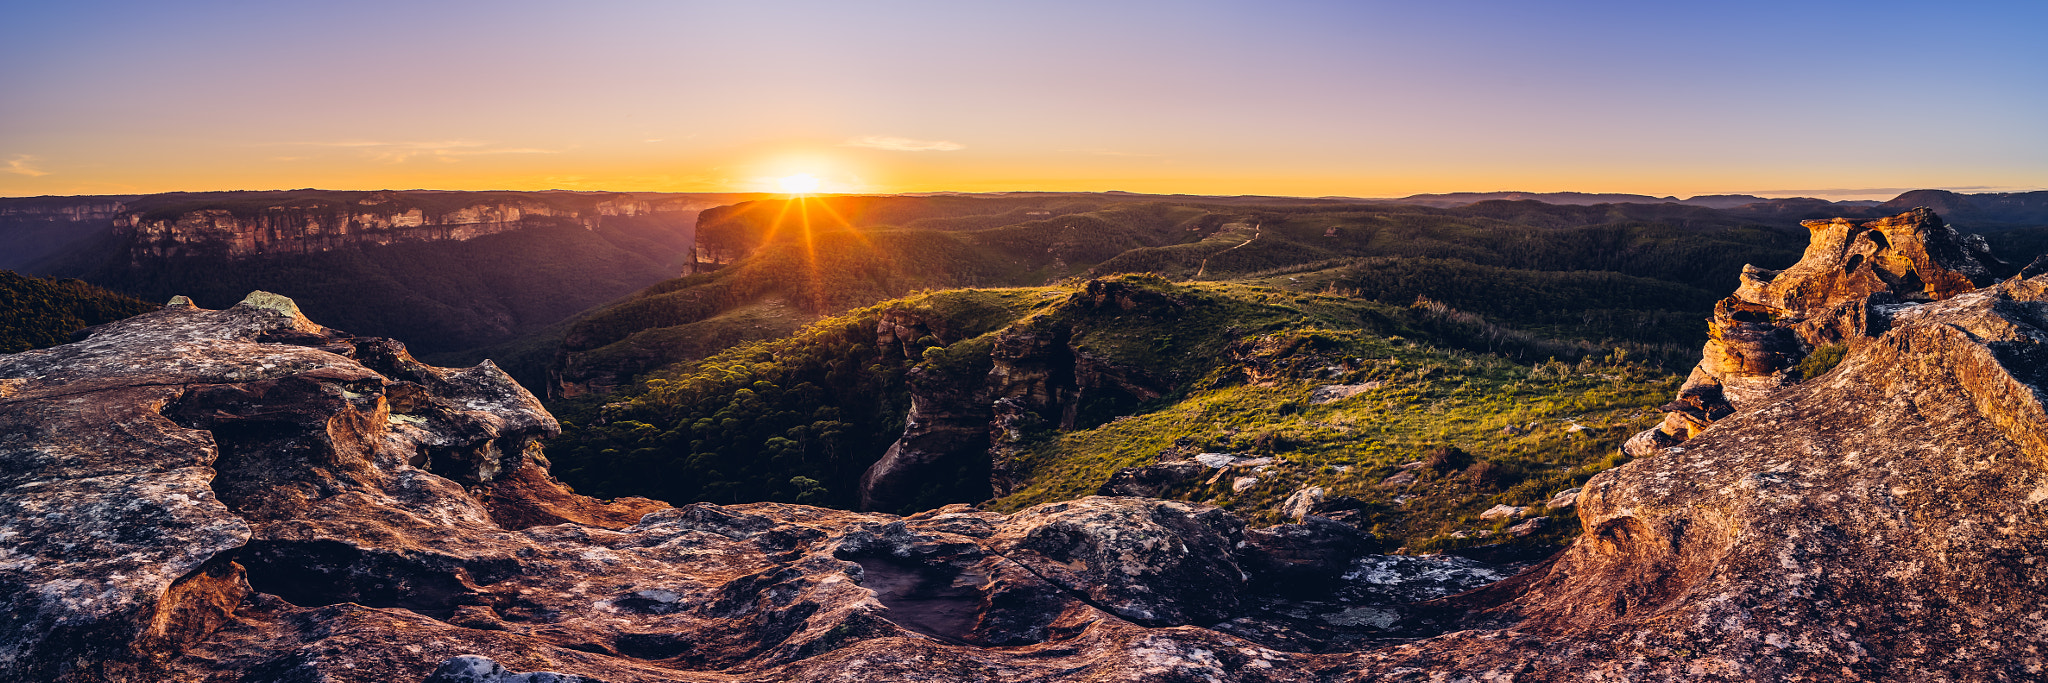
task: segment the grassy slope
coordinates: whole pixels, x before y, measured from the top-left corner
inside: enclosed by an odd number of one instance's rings
[[[608,408],[587,403],[562,410],[569,434],[549,447],[563,477],[583,491],[600,495],[649,494],[675,501],[790,500],[845,506],[860,472],[900,431],[908,397],[902,374],[918,361],[946,376],[981,377],[994,333],[1007,326],[1063,326],[1074,330],[1073,345],[1112,362],[1173,378],[1178,389],[1150,404],[1122,407],[1070,433],[1041,432],[1025,448],[1026,487],[989,505],[1004,510],[1092,493],[1120,468],[1150,464],[1159,454],[1215,451],[1279,457],[1277,465],[1173,492],[1176,497],[1220,504],[1272,522],[1280,500],[1306,484],[1356,498],[1380,534],[1418,548],[1456,544],[1442,534],[1479,527],[1470,518],[1491,504],[1537,502],[1615,463],[1614,450],[1677,387],[1676,375],[1613,358],[1525,364],[1465,349],[1476,344],[1470,329],[1440,324],[1430,311],[1235,283],[1181,283],[1129,276],[1117,279],[1182,303],[1174,312],[1089,308],[1075,286],[943,291],[885,303],[821,321],[786,339],[746,344],[705,360],[672,367]],[[891,308],[949,322],[952,339],[930,339],[930,349],[908,359],[873,348],[874,321]],[[1473,454],[1478,462],[1396,489],[1377,486],[1400,465],[1446,444]],[[1335,403],[1311,405],[1307,394],[1319,385],[1381,381],[1384,388]],[[1230,479],[1239,475],[1259,476],[1259,484],[1236,492]]]
[[[1526,364],[1399,339],[1360,338],[1348,349],[1372,357],[1364,368],[1326,379],[1283,379],[1202,389],[1170,404],[1094,428],[1057,435],[1030,448],[1032,484],[988,506],[1004,511],[1091,494],[1120,468],[1152,464],[1162,452],[1225,452],[1277,460],[1259,473],[1238,470],[1171,492],[1172,497],[1218,504],[1264,522],[1279,522],[1278,505],[1303,486],[1321,486],[1329,495],[1359,498],[1376,535],[1417,548],[1452,545],[1448,533],[1494,526],[1477,522],[1476,514],[1496,504],[1532,505],[1621,462],[1617,449],[1623,439],[1662,418],[1654,409],[1677,389],[1679,377],[1635,363]],[[1417,483],[1385,487],[1379,483],[1444,445],[1475,455],[1475,464],[1444,472],[1419,467]],[[1382,381],[1382,388],[1320,406],[1309,399],[1315,386]],[[1240,491],[1232,485],[1238,476],[1256,476],[1257,483]],[[1494,474],[1478,463],[1495,463]]]
[[[656,336],[674,338],[689,334],[689,327],[768,301],[784,301],[805,315],[823,316],[928,289],[1035,285],[1087,272],[1090,266],[1134,248],[1199,238],[1210,212],[1197,208],[1156,204],[1129,204],[1087,214],[1069,214],[981,230],[879,229],[823,231],[766,245],[747,258],[719,270],[663,282],[580,318],[566,333],[562,348],[599,359],[644,357],[642,341]],[[639,371],[702,357],[685,349],[661,355]],[[746,340],[771,338],[776,330],[765,327]],[[622,366],[625,375],[640,374]],[[945,220],[972,221],[973,216]]]

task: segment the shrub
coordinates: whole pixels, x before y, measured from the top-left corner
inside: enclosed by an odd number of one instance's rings
[[[1842,361],[1846,354],[1847,346],[1842,344],[1831,344],[1816,348],[1798,363],[1796,367],[1802,379],[1812,379],[1831,370]]]

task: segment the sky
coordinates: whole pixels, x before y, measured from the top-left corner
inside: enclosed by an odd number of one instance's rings
[[[812,175],[824,192],[1071,191],[1379,197],[1454,191],[1564,191],[1888,198],[1908,188],[1978,192],[2048,189],[2048,2],[1374,2],[1112,2],[493,1],[489,2],[133,2],[9,0],[0,7],[0,197],[292,188],[773,192],[780,177]]]

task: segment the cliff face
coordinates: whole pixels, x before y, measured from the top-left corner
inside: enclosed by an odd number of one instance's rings
[[[0,198],[0,269],[27,270],[39,265],[44,259],[84,240],[104,234],[113,219],[128,209],[132,197],[39,197],[35,198]]]
[[[82,197],[74,201],[22,200],[0,203],[0,217],[17,218],[34,218],[77,222],[110,220],[128,208],[122,200],[105,197]]]
[[[987,364],[948,374],[917,367],[907,376],[912,402],[904,433],[862,477],[860,484],[861,505],[867,509],[892,509],[913,499],[909,492],[931,485],[934,470],[951,475],[961,459],[973,459],[990,473],[990,487],[996,497],[1014,492],[1023,482],[1016,459],[1022,456],[1019,446],[1035,430],[1071,431],[1091,417],[1082,410],[1090,404],[1131,404],[1160,397],[1169,384],[1138,369],[1114,362],[1076,341],[1087,333],[1087,316],[1043,316],[999,331],[986,355]],[[1064,305],[1109,316],[1170,317],[1180,305],[1161,295],[1120,281],[1097,279]],[[911,316],[891,313],[878,323],[878,347],[909,348],[910,341],[935,332],[942,342],[959,338]]]
[[[141,263],[149,259],[202,254],[219,254],[234,258],[271,254],[298,254],[320,252],[351,246],[429,240],[463,240],[518,229],[526,220],[555,219],[595,229],[607,218],[703,210],[712,203],[690,199],[637,199],[629,195],[575,196],[570,202],[540,194],[533,197],[483,195],[466,201],[449,202],[437,195],[431,203],[410,193],[380,192],[354,199],[306,198],[235,208],[160,209],[122,214],[112,219],[116,233],[133,236],[129,249],[130,262]]]

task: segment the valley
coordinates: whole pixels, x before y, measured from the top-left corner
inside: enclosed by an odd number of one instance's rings
[[[556,401],[557,415],[494,363],[448,369],[418,362],[398,340],[356,335],[314,322],[292,299],[260,291],[223,310],[182,299],[83,331],[76,342],[0,355],[0,537],[19,539],[0,568],[15,635],[0,673],[29,680],[292,680],[281,675],[445,682],[593,681],[1059,680],[1380,681],[1426,671],[1533,682],[1644,675],[1654,679],[2019,679],[2042,662],[2006,647],[2034,647],[2041,523],[2042,375],[2048,275],[2000,259],[1923,207],[1890,217],[1808,221],[1805,252],[1785,269],[1742,268],[1689,375],[1589,338],[1522,331],[1424,296],[1400,306],[1332,288],[1383,261],[1351,260],[1215,280],[1104,273],[1036,286],[938,288],[867,305],[647,373],[610,394]],[[773,299],[732,310],[762,327],[795,304]],[[50,301],[105,295],[80,284],[33,281]]]

